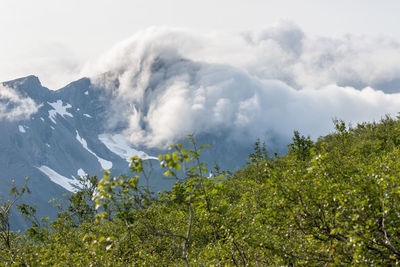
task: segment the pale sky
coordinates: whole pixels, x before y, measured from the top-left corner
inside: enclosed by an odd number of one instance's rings
[[[223,32],[259,31],[281,19],[293,20],[308,36],[338,37],[347,34],[361,35],[377,37],[384,36],[400,41],[400,0],[291,0],[279,0],[274,1],[264,0],[203,0],[199,1],[181,0],[34,0],[0,0],[0,82],[32,74],[37,75],[45,86],[56,89],[75,79],[79,78],[81,66],[90,60],[97,58],[117,43],[150,26],[167,26],[184,28],[198,33]]]

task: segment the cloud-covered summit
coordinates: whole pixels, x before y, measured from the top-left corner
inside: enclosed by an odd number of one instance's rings
[[[386,114],[396,114],[400,109],[400,58],[400,46],[397,42],[386,39],[372,39],[356,36],[346,36],[340,39],[322,38],[310,38],[292,22],[283,22],[258,33],[247,32],[236,35],[217,34],[199,35],[179,29],[153,28],[140,32],[119,45],[86,70],[93,76],[99,73],[108,72],[107,78],[98,79],[106,87],[114,86],[110,126],[126,126],[125,133],[131,137],[132,142],[153,147],[160,147],[175,141],[187,133],[229,133],[227,137],[252,142],[258,137],[265,139],[279,137],[286,139],[297,129],[315,138],[331,130],[331,119],[337,117],[352,122],[378,119]]]

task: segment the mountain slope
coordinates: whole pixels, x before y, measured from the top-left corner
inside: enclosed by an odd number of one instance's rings
[[[6,119],[0,119],[0,167],[2,171],[0,175],[0,197],[6,200],[9,189],[8,185],[13,178],[18,183],[22,183],[25,177],[29,177],[28,186],[33,193],[23,197],[22,202],[37,204],[38,217],[55,216],[56,210],[48,201],[54,198],[60,199],[64,193],[72,192],[77,184],[76,178],[87,174],[103,176],[104,170],[109,170],[113,176],[128,172],[130,157],[136,155],[148,160],[155,161],[159,153],[164,152],[167,146],[146,146],[145,142],[131,143],[125,129],[133,130],[129,127],[129,118],[121,119],[127,111],[127,101],[122,101],[118,78],[110,79],[108,72],[94,82],[87,78],[80,79],[56,91],[43,87],[37,77],[30,76],[3,83],[0,90],[10,92],[22,101],[5,98],[9,114],[14,114],[23,107],[24,102],[30,103],[30,109],[22,109],[26,114],[15,117],[10,116]],[[213,144],[212,148],[203,155],[203,159],[211,165],[219,158],[218,162],[223,168],[236,169],[243,164],[249,152],[248,141],[243,143],[231,138],[228,131],[218,130],[214,133],[208,132],[201,133],[195,137],[201,144]],[[146,90],[145,103],[130,105],[142,112],[150,112],[154,104],[163,93],[164,81],[153,78]],[[170,188],[173,181],[154,174],[150,184],[153,192]],[[169,64],[157,60],[153,65],[154,76],[158,77],[163,68],[169,69]],[[19,214],[14,214],[13,219],[17,228],[24,227],[25,222]],[[159,163],[153,164],[153,174],[160,173]],[[107,88],[98,81],[102,78],[108,80]],[[147,131],[146,125],[142,124],[143,128],[137,131]]]
[[[64,193],[74,190],[73,186],[76,182],[76,177],[88,174],[97,174],[101,176],[104,169],[109,169],[113,173],[118,174],[126,171],[128,167],[127,159],[136,153],[142,156],[146,156],[146,154],[136,150],[120,135],[105,134],[105,115],[108,102],[100,90],[95,89],[89,79],[85,78],[72,83],[57,91],[52,91],[42,86],[36,76],[29,76],[2,84],[8,88],[18,94],[20,98],[32,99],[38,107],[37,111],[28,118],[20,120],[2,120],[0,124],[0,164],[2,171],[0,175],[0,194],[3,198],[7,196],[9,188],[5,185],[13,179],[20,183],[25,176],[30,177],[29,186],[32,192],[26,200],[37,205],[39,215],[49,214],[51,208],[47,201],[55,197],[60,198]],[[18,224],[22,226],[23,222],[19,219]]]

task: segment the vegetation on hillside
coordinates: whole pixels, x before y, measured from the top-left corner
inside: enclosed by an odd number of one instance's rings
[[[101,266],[105,265],[120,266],[213,265],[217,266],[322,265],[394,265],[399,263],[400,255],[400,120],[387,117],[376,123],[364,123],[350,128],[341,121],[335,121],[335,132],[314,142],[296,131],[285,156],[268,155],[264,144],[257,141],[246,166],[233,174],[216,166],[211,171],[200,159],[200,152],[205,146],[198,147],[190,135],[191,148],[185,148],[178,144],[171,147],[170,153],[159,156],[160,164],[165,170],[165,177],[177,180],[172,190],[154,194],[148,186],[139,186],[139,179],[151,179],[151,169],[148,162],[136,157],[131,158],[131,174],[112,177],[107,171],[102,179],[88,176],[81,178],[82,189],[67,197],[64,203],[56,203],[61,208],[57,220],[51,222],[36,220],[33,207],[19,204],[20,209],[32,223],[32,227],[23,234],[12,234],[7,224],[7,208],[15,202],[1,202],[0,259],[4,265],[26,265]],[[12,193],[17,197],[24,192],[14,189]]]

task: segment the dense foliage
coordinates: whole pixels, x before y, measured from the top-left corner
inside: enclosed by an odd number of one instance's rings
[[[19,205],[20,210],[33,222],[32,227],[24,234],[14,235],[7,226],[7,213],[13,202],[3,202],[1,212],[0,259],[4,265],[31,265],[96,266],[109,265],[116,266],[137,265],[141,266],[190,265],[261,265],[397,265],[400,258],[400,120],[387,117],[376,123],[365,123],[350,128],[340,121],[335,121],[336,132],[314,142],[296,131],[286,155],[268,157],[265,145],[257,141],[246,166],[235,173],[221,171],[217,165],[211,171],[200,160],[200,151],[206,147],[199,147],[190,136],[191,149],[178,145],[172,146],[170,152],[159,157],[160,164],[165,170],[164,176],[177,181],[171,190],[156,194],[147,186],[139,186],[139,179],[151,179],[149,162],[136,157],[132,158],[130,175],[112,176],[107,171],[102,179],[88,176],[81,178],[81,189],[67,198],[66,203],[58,203],[60,210],[57,220],[51,222],[35,220],[34,208],[26,205]],[[22,193],[14,188],[13,195],[17,197]]]

